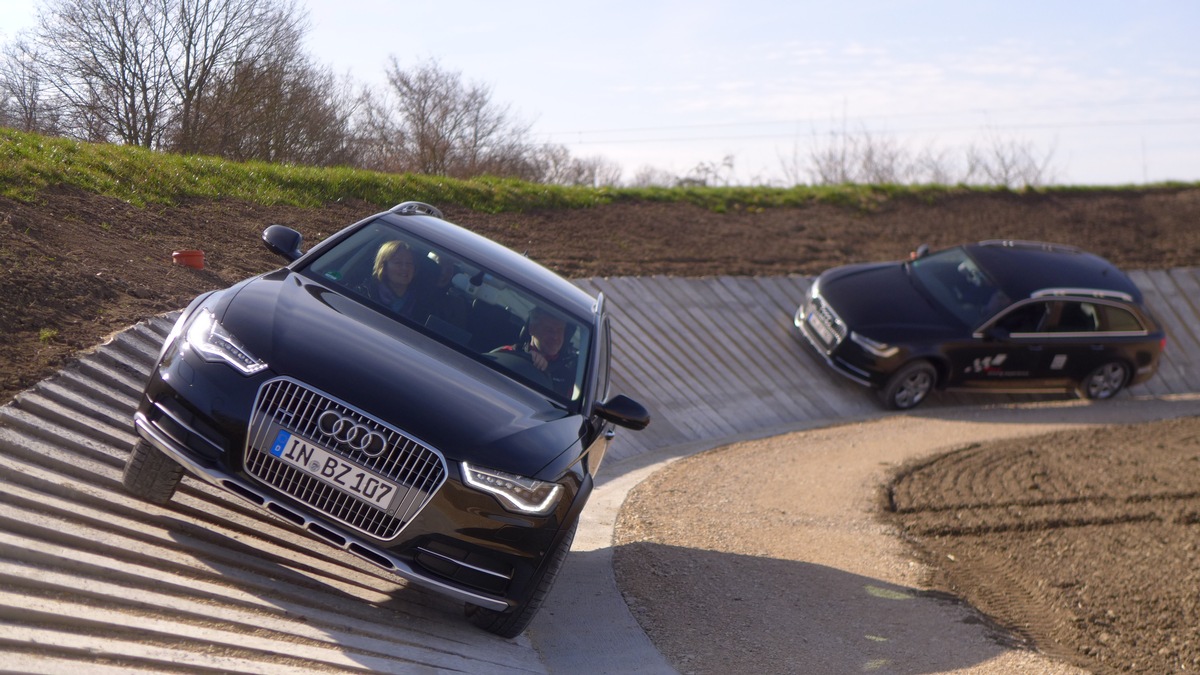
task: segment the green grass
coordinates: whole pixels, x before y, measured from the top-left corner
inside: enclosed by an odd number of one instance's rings
[[[618,201],[687,202],[718,212],[825,203],[870,210],[892,199],[912,198],[929,201],[964,192],[1009,192],[1004,188],[928,185],[858,185],[770,187],[592,188],[547,185],[487,177],[467,180],[416,174],[393,174],[343,168],[326,169],[252,162],[234,162],[212,157],[175,155],[126,146],[87,143],[0,128],[0,196],[26,202],[35,201],[42,190],[57,186],[69,186],[138,204],[172,204],[188,199],[238,199],[266,205],[280,204],[315,207],[345,199],[361,200],[385,208],[402,201],[417,200],[440,206],[455,205],[487,212],[522,211],[537,208],[583,208]],[[1122,188],[1056,187],[1037,190],[1044,193],[1119,190],[1191,189],[1200,185],[1175,183]]]

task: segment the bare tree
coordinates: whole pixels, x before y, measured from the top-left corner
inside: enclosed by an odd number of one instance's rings
[[[229,77],[236,68],[247,66],[253,67],[261,61],[279,61],[278,54],[296,55],[307,27],[305,14],[297,9],[294,0],[156,0],[156,12],[164,17],[163,25],[165,33],[160,40],[169,78],[177,104],[173,149],[183,152],[197,152],[196,138],[205,131],[199,127],[202,115],[198,102],[218,78]]]
[[[436,61],[428,61],[405,71],[393,56],[387,72],[389,89],[385,93],[366,92],[363,118],[360,124],[363,160],[372,168],[390,171],[406,171],[466,178],[486,174],[527,178],[537,172],[533,146],[528,140],[529,126],[513,118],[507,108],[492,102],[490,89],[483,84],[465,84],[460,73],[443,69]]]
[[[168,94],[168,67],[161,39],[164,29],[164,18],[136,0],[52,0],[39,21],[38,38],[43,48],[46,71],[54,86],[70,107],[76,134],[92,140],[116,140],[145,147],[156,147],[160,140],[170,101]]]
[[[70,134],[90,140],[117,141],[152,148],[166,148],[187,153],[211,150],[213,131],[203,125],[229,121],[213,114],[214,109],[230,110],[228,103],[216,104],[210,90],[219,83],[227,90],[249,72],[259,82],[269,73],[275,74],[266,93],[277,103],[285,99],[311,113],[329,93],[316,90],[324,83],[299,49],[308,21],[294,0],[49,0],[40,16],[37,38],[42,56],[38,66],[63,100]],[[288,111],[281,123],[293,124],[301,116]],[[238,126],[224,123],[220,132],[227,135]],[[241,147],[258,143],[239,139],[229,143]],[[336,143],[346,144],[344,127]],[[328,149],[320,144],[313,144],[314,153]],[[280,89],[289,85],[301,88],[303,92]],[[244,96],[248,90],[243,85],[237,92]]]
[[[582,177],[578,171],[576,163],[571,156],[568,148],[558,144],[545,144],[536,150],[534,161],[538,166],[541,182],[564,185],[579,185]]]
[[[721,162],[700,162],[684,177],[676,180],[676,185],[683,186],[728,186],[732,181],[734,169],[734,155],[726,155]]]
[[[893,139],[874,135],[863,126],[858,132],[851,133],[843,120],[842,128],[831,131],[824,142],[814,135],[810,156],[812,167],[810,171],[813,182],[817,184],[866,183],[882,184],[903,182],[912,178],[913,165],[906,150]]]
[[[620,184],[623,171],[619,164],[602,156],[593,156],[584,158],[574,158],[570,161],[577,181],[571,184],[597,187],[612,187]]]
[[[241,161],[253,159],[272,162],[327,166],[355,164],[349,122],[353,109],[345,103],[353,100],[352,83],[338,81],[330,70],[319,68],[297,54],[281,53],[270,59],[261,59],[253,65],[240,66],[231,73],[215,80],[205,95],[196,101],[195,135],[192,140],[193,151],[217,155]]]
[[[647,165],[644,165],[637,170],[630,182],[630,187],[671,187],[676,186],[679,182],[680,178],[676,175],[666,170]]]
[[[807,157],[801,149],[799,140],[793,142],[789,154],[777,153],[784,184],[792,186],[804,184],[807,171],[806,165]]]
[[[949,149],[938,147],[931,144],[919,150],[911,162],[910,177],[919,182],[943,185],[948,185],[963,181],[964,175],[953,158]]]
[[[979,183],[1007,186],[1013,188],[1042,186],[1054,181],[1056,177],[1052,166],[1053,148],[1039,155],[1030,142],[1004,137],[990,130],[985,135],[983,144],[972,144],[967,150],[967,174],[964,182]]]
[[[1041,186],[1053,180],[1051,165],[1053,149],[1040,156],[1036,153],[1031,143],[1007,138],[991,132],[985,134],[983,143],[975,143],[966,148],[963,165],[954,161],[949,150],[932,144],[915,153],[891,137],[874,135],[865,128],[851,134],[843,121],[841,128],[830,132],[826,139],[814,135],[809,155],[809,173],[813,183],[826,185],[851,183],[870,184],[896,183],[977,184],[998,185],[1012,188]],[[781,158],[785,172],[797,176],[799,163],[794,155],[791,165]]]
[[[47,78],[38,65],[39,59],[36,46],[25,39],[19,38],[12,43],[6,45],[0,55],[0,123],[23,131],[54,135],[61,132],[60,115],[48,90]]]
[[[619,165],[602,157],[578,158],[572,157],[568,148],[557,144],[547,144],[534,150],[533,162],[537,169],[537,175],[533,180],[537,182],[562,185],[590,186],[595,187],[619,185],[622,171]]]

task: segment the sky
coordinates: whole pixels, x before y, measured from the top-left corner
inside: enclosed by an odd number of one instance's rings
[[[405,69],[433,59],[468,82],[489,86],[493,100],[529,126],[534,140],[565,145],[575,158],[599,157],[619,165],[626,180],[648,167],[678,175],[731,162],[723,175],[740,184],[791,184],[791,176],[810,183],[810,155],[839,135],[873,139],[913,154],[929,150],[960,161],[970,146],[1022,145],[1046,162],[1054,184],[1107,185],[1200,180],[1200,3],[1193,0],[1090,1],[858,0],[812,2],[808,0],[611,0],[607,2],[430,0],[296,0],[309,12],[308,48],[316,61],[363,84],[382,86],[391,58]],[[0,42],[34,24],[42,0],[0,0]]]

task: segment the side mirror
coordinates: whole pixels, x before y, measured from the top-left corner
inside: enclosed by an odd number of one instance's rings
[[[915,250],[910,253],[910,259],[916,260],[924,257],[928,255],[930,248],[928,244],[920,244]]]
[[[594,410],[598,416],[617,425],[634,430],[644,429],[649,423],[650,419],[648,411],[641,404],[622,394],[620,394],[595,405]]]
[[[271,225],[263,231],[262,239],[265,245],[269,250],[291,262],[299,258],[302,254],[300,249],[303,239],[301,234],[297,230],[280,225]]]
[[[983,332],[983,337],[986,341],[1003,342],[1010,340],[1010,331],[996,326],[991,326]]]

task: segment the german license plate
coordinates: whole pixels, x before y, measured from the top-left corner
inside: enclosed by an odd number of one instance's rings
[[[818,316],[815,312],[809,312],[807,319],[808,324],[817,334],[824,343],[831,344],[836,341],[833,333]]]
[[[384,510],[388,508],[399,491],[397,484],[325,450],[315,443],[281,429],[270,449],[270,454],[331,486]]]

